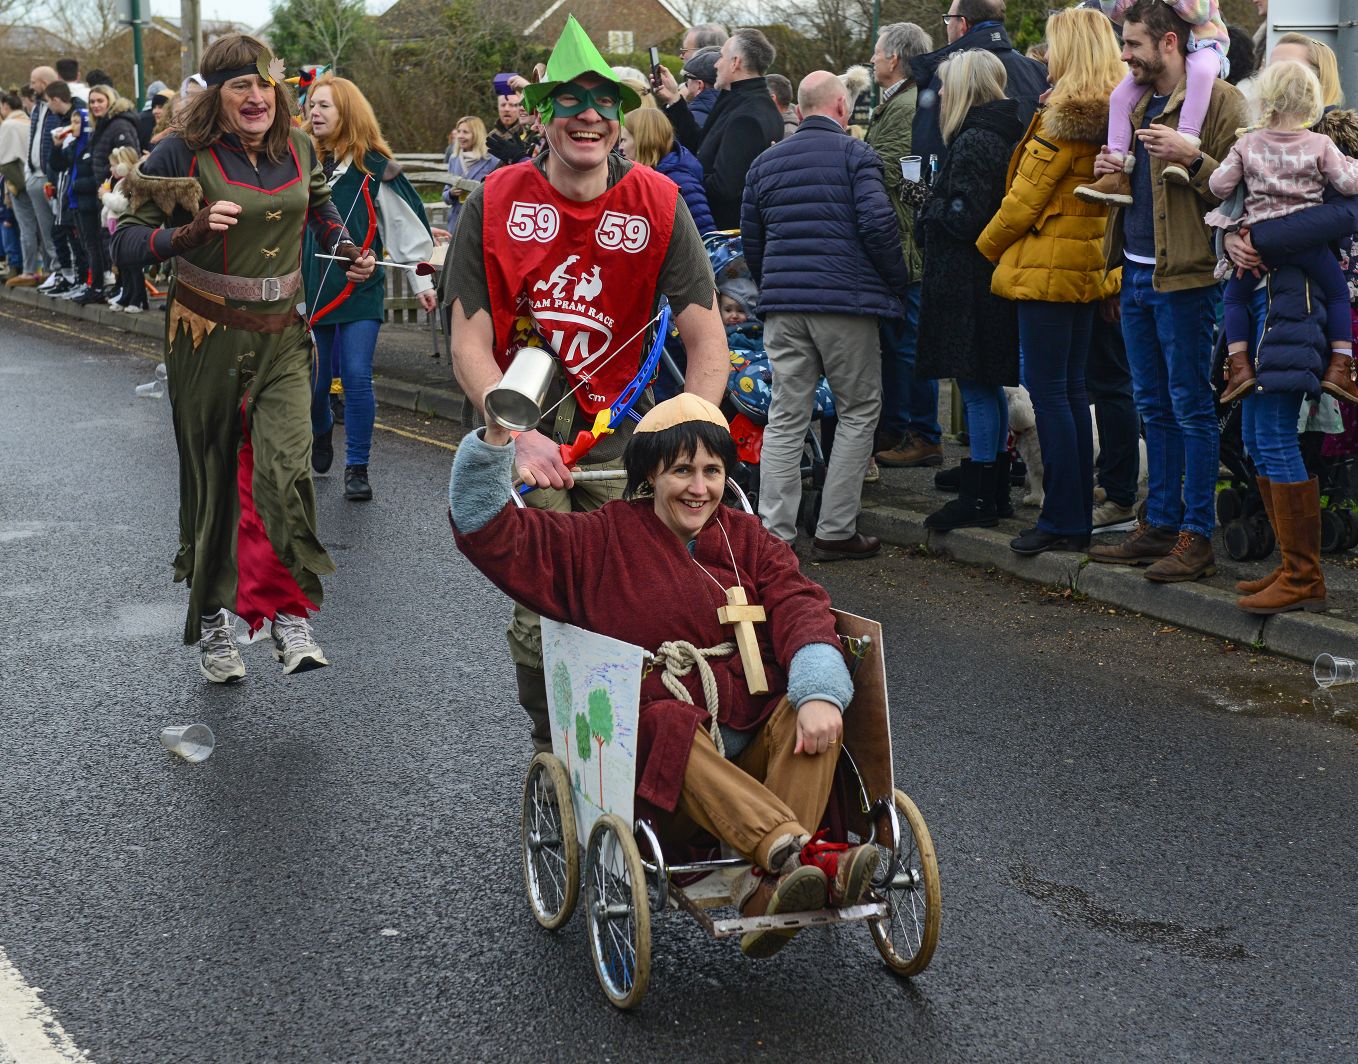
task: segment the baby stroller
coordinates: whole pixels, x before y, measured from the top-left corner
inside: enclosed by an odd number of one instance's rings
[[[707,235],[704,240],[719,291],[738,292],[746,308],[747,321],[726,326],[731,368],[722,409],[730,421],[740,463],[732,477],[758,511],[760,453],[772,395],[772,370],[764,344],[762,322],[753,314],[757,291],[747,268],[738,232],[718,232]],[[803,493],[797,525],[809,535],[815,534],[827,464],[816,422],[835,416],[834,399],[823,376],[816,390],[812,427],[808,430],[802,460]],[[657,400],[682,390],[686,358],[676,330],[672,329],[662,357],[661,380],[656,383]]]

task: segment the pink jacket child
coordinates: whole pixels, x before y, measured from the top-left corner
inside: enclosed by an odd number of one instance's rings
[[[1195,147],[1200,144],[1202,126],[1209,108],[1213,83],[1228,72],[1229,35],[1216,0],[1156,0],[1168,4],[1176,14],[1192,27],[1187,44],[1185,94],[1180,110],[1177,132]],[[1135,156],[1130,150],[1132,137],[1131,114],[1149,89],[1137,83],[1130,72],[1111,93],[1107,144],[1110,156],[1122,162],[1123,174],[1113,174],[1095,183],[1077,188],[1076,195],[1088,201],[1131,205],[1132,198],[1125,174],[1130,173]],[[1102,11],[1119,27],[1135,0],[1099,0]],[[1166,179],[1187,185],[1189,179],[1187,171],[1177,164],[1169,164],[1163,170]]]
[[[1221,207],[1206,213],[1206,223],[1229,231],[1286,215],[1321,202],[1327,184],[1343,195],[1358,195],[1358,159],[1345,157],[1328,137],[1305,128],[1323,115],[1321,90],[1315,75],[1299,62],[1291,61],[1271,65],[1260,79],[1261,125],[1242,133],[1207,181],[1212,193],[1225,201],[1244,183],[1243,211],[1237,220]],[[1271,270],[1288,264],[1302,269],[1315,287],[1322,291],[1327,311],[1327,332],[1332,353],[1350,357],[1353,337],[1348,287],[1339,262],[1326,246],[1313,246],[1285,256],[1273,256],[1264,265]],[[1235,270],[1224,291],[1224,329],[1231,359],[1240,363],[1231,379],[1235,384],[1218,398],[1224,404],[1254,383],[1245,361],[1250,333],[1249,299],[1259,281],[1251,272]]]

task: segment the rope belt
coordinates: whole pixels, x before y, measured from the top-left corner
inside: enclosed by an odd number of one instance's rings
[[[697,666],[707,710],[710,718],[709,732],[719,753],[725,757],[724,744],[718,723],[719,699],[714,672],[706,659],[710,657],[722,657],[733,653],[736,649],[734,641],[727,641],[710,648],[700,649],[687,641],[678,640],[662,643],[651,662],[664,668],[660,680],[675,698],[687,704],[696,705],[680,678],[687,676]]]
[[[255,278],[218,273],[201,269],[181,257],[176,262],[177,277],[200,291],[234,300],[260,302],[277,302],[290,299],[302,288],[302,276],[300,268],[280,277]]]

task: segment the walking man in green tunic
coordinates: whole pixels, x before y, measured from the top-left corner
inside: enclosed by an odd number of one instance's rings
[[[169,297],[166,365],[180,464],[180,539],[174,575],[191,589],[183,640],[200,645],[200,672],[212,682],[233,682],[246,674],[234,634],[234,613],[255,632],[269,621],[276,655],[287,675],[329,665],[307,619],[322,603],[321,577],[335,571],[315,532],[315,498],[310,472],[310,342],[298,309],[304,228],[320,245],[347,260],[347,278],[360,283],[374,271],[375,259],[355,246],[330,200],[330,192],[307,137],[295,127],[282,65],[257,38],[235,34],[220,38],[204,52],[200,72],[208,86],[187,105],[176,126],[128,180],[131,209],[113,236],[113,259],[124,269],[175,258],[175,274]]]

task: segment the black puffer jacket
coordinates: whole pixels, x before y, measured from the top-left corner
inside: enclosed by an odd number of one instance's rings
[[[1003,200],[1009,158],[1025,127],[1018,121],[1016,101],[1006,99],[984,103],[971,109],[952,143],[929,199],[918,213],[917,232],[924,256],[915,374],[924,379],[955,377],[984,384],[1014,385],[1018,383],[1018,332],[1016,304],[991,293],[994,266],[978,251],[975,243]]]

